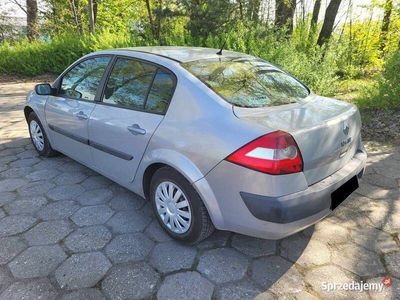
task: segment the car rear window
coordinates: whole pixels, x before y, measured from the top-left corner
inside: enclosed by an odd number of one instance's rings
[[[260,59],[249,57],[241,57],[237,58],[222,58],[204,59],[183,63],[182,66],[198,78],[227,101],[235,106],[251,108],[274,106],[298,102],[308,96],[310,92],[308,88],[293,77],[270,64]]]

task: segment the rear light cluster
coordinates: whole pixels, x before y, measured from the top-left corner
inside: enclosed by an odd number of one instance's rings
[[[247,144],[227,157],[226,160],[239,165],[265,173],[277,175],[294,173],[303,171],[303,162],[300,151],[294,139],[290,134],[283,131],[276,131],[260,137]]]

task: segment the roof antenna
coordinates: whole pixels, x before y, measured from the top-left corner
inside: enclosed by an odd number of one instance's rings
[[[224,40],[224,42],[221,47],[220,50],[215,54],[219,55],[222,55],[222,52],[226,44],[226,40]]]

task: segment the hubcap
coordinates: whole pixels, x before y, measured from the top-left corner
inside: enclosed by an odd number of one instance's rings
[[[157,211],[160,217],[163,222],[169,229],[175,233],[182,234],[188,231],[190,227],[192,218],[190,205],[184,193],[178,186],[171,182],[162,182],[157,186],[155,195],[155,199]]]
[[[42,151],[44,148],[44,137],[41,129],[38,123],[34,120],[33,119],[30,123],[30,132],[32,139],[33,143],[37,150]]]

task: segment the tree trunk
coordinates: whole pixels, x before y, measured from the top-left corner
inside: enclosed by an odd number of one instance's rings
[[[94,12],[93,7],[94,9],[93,0],[89,0],[88,3],[88,7],[89,25],[89,31],[92,35],[93,34],[95,33],[95,25],[94,16]]]
[[[311,23],[311,29],[315,28],[316,27],[318,23],[318,19],[321,5],[321,0],[316,0],[314,4],[312,16]]]
[[[240,19],[243,20],[243,5],[241,0],[238,0],[239,6]]]
[[[155,33],[155,29],[152,15],[151,8],[150,0],[145,0],[146,4],[147,11],[150,25],[151,31],[154,37]]]
[[[159,44],[160,45],[162,45],[161,36],[161,26],[163,10],[163,4],[162,0],[158,0],[158,14],[156,15],[157,19],[157,23],[156,34]]]
[[[380,50],[383,57],[384,53],[384,52],[386,44],[387,36],[389,29],[390,23],[390,19],[393,7],[393,0],[386,0],[385,3],[384,11],[384,15],[381,27],[380,40]]]
[[[83,30],[82,26],[81,17],[79,11],[79,0],[70,0],[70,5],[71,9],[75,22],[77,29],[80,34],[83,34]]]
[[[296,0],[276,0],[275,21],[275,26],[279,28],[286,26],[287,28],[287,34],[291,34],[293,30],[293,19],[296,6]]]
[[[38,9],[37,4],[37,0],[26,0],[27,23],[27,36],[30,41],[31,41],[37,38],[38,34],[38,28],[37,17]]]
[[[328,41],[331,36],[333,29],[334,24],[338,10],[341,3],[341,0],[331,0],[326,10],[325,17],[321,31],[319,35],[317,43],[321,46],[326,42]]]

